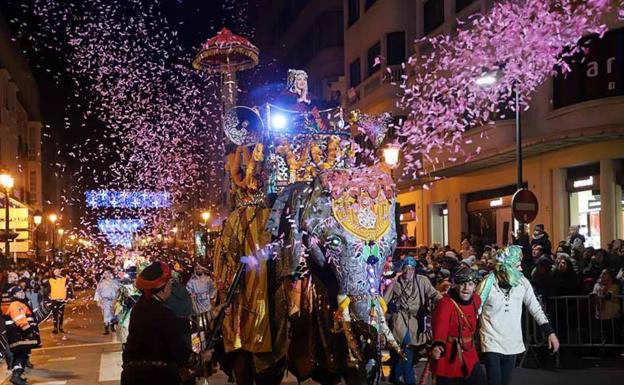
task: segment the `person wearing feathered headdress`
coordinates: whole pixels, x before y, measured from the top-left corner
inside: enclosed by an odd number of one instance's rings
[[[520,265],[522,258],[522,248],[516,245],[497,251],[495,269],[488,274],[481,284],[478,290],[482,304],[480,309],[481,319],[480,338],[489,385],[508,385],[511,381],[511,373],[515,363],[516,356],[525,351],[521,322],[523,303],[547,337],[549,348],[556,352],[559,347],[559,342],[557,337],[537,299],[530,283],[520,270]]]

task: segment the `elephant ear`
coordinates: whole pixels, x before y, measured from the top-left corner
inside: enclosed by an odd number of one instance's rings
[[[305,207],[301,215],[300,221],[303,234],[303,243],[308,250],[308,256],[321,268],[326,265],[325,255],[321,247],[323,240],[319,239],[320,235],[318,232],[325,221],[332,215],[331,208],[330,192],[321,184],[320,180],[317,180],[307,199]]]
[[[271,232],[275,242],[282,245],[280,266],[281,265],[285,274],[293,276],[301,270],[302,261],[304,261],[304,256],[303,237],[305,233],[301,227],[301,216],[311,192],[310,186],[305,183],[299,183],[291,185],[284,189],[280,195],[276,199],[271,211],[267,226],[267,231]]]

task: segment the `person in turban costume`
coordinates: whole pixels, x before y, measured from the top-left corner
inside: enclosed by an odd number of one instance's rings
[[[181,371],[186,365],[191,355],[191,351],[184,343],[181,331],[175,315],[164,303],[171,294],[172,290],[171,268],[163,262],[155,262],[143,270],[136,281],[136,286],[142,293],[141,297],[133,308],[130,321],[128,338],[122,354],[123,368],[121,379],[121,385],[137,385],[141,384],[160,385],[173,385],[182,384]]]

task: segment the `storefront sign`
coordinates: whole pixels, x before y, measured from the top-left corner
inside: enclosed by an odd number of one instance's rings
[[[553,100],[555,109],[585,101],[620,95],[624,95],[624,85],[622,79],[624,75],[624,29],[620,28],[606,33],[601,40],[596,34],[587,38],[581,43],[587,47],[587,52],[582,59],[578,56],[573,63],[569,63],[572,71],[564,76],[555,76],[554,81],[554,96]]]
[[[491,200],[489,204],[491,208],[492,207],[499,207],[503,205],[503,198],[496,198],[498,199]]]
[[[524,189],[519,189],[514,195],[512,199],[512,213],[514,218],[521,223],[530,223],[534,221],[538,212],[539,206],[537,198],[530,190]]]
[[[592,190],[598,190],[600,187],[600,175],[591,175],[593,176],[584,177],[576,179],[568,179],[566,185],[568,192],[574,192]]]
[[[9,211],[9,229],[18,233],[18,236],[10,244],[10,251],[12,252],[23,253],[29,251],[29,225],[28,208],[17,208],[11,207]],[[5,229],[5,216],[4,209],[2,209],[0,215],[0,229]],[[0,243],[0,249],[4,250],[4,244]]]
[[[573,187],[576,188],[584,187],[593,186],[594,183],[592,175],[586,179],[582,179],[573,181]]]

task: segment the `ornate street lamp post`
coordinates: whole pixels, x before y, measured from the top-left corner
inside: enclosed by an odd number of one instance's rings
[[[54,261],[54,259],[56,252],[56,225],[58,218],[59,217],[55,214],[53,213],[48,216],[49,221],[52,225],[52,257]]]
[[[177,239],[178,227],[173,227],[171,230],[172,235],[173,233],[173,248],[175,249],[177,246]]]
[[[14,179],[9,173],[3,172],[0,176],[0,184],[4,190],[5,196],[5,234],[4,232],[5,249],[4,247],[6,257],[9,258],[10,254],[10,241],[11,237],[9,236],[10,232],[9,227],[10,220],[9,213],[10,199],[9,201],[10,191],[14,185]]]
[[[35,261],[39,261],[39,226],[42,222],[43,218],[40,212],[37,211],[33,216],[33,221],[35,225],[34,233],[35,253]]]
[[[207,222],[209,219],[211,215],[209,211],[205,211],[201,213],[201,217],[204,222],[204,236],[203,238],[205,239],[204,246],[204,261],[207,261],[208,257],[208,231]]]
[[[63,228],[59,228],[57,231],[59,235],[59,248],[61,251],[62,253],[64,250],[64,235],[65,231]]]

